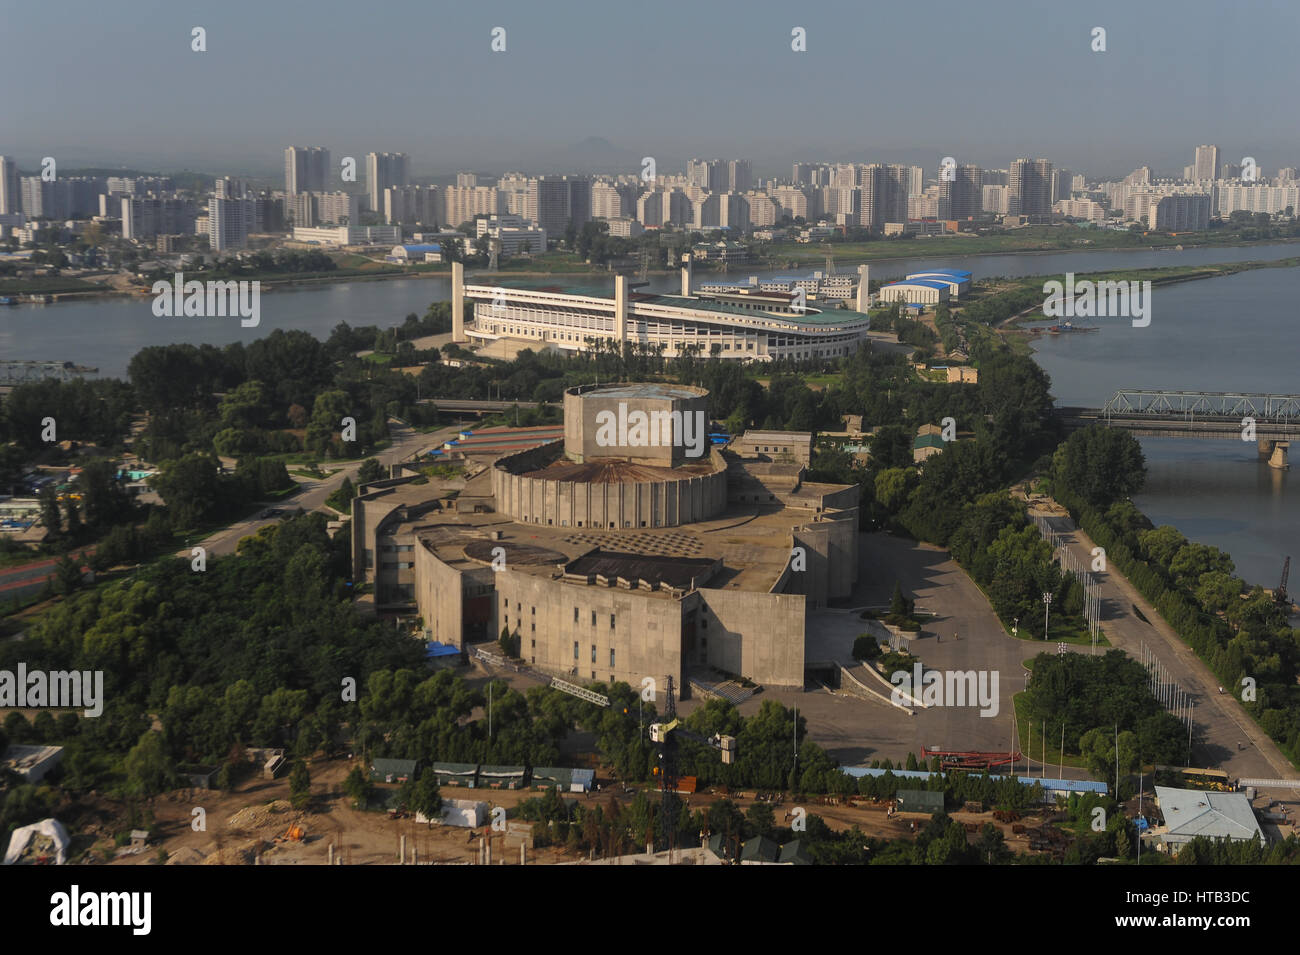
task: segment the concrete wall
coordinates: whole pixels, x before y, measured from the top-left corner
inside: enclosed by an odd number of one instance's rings
[[[540,669],[584,681],[618,679],[638,687],[643,676],[652,676],[662,685],[665,676],[672,674],[678,682],[683,681],[681,601],[669,597],[615,587],[579,585],[507,570],[496,574],[496,630],[498,634],[507,617],[511,633],[518,635],[520,657]],[[615,650],[614,665],[610,666],[610,649]],[[596,646],[596,661],[592,662],[592,645]],[[578,643],[578,656],[574,659],[574,642]]]
[[[763,684],[803,688],[804,682],[805,642],[805,604],[803,596],[778,594],[761,594],[747,591],[703,589],[696,592],[701,602],[697,616],[696,641],[707,640],[707,657],[709,664]]]
[[[548,457],[541,448],[502,459],[494,468],[492,482],[497,510],[521,522],[561,527],[630,528],[675,526],[711,519],[724,511],[727,504],[727,481],[725,467],[717,451],[711,452],[712,473],[704,475],[684,475],[679,479],[649,482],[589,483],[528,478],[512,472],[542,467]]]
[[[415,594],[418,611],[433,640],[463,648],[463,599],[464,584],[462,571],[444,563],[421,542],[417,541],[415,548]]]
[[[603,444],[597,440],[601,432],[601,423],[597,418],[604,412],[611,413],[613,421],[628,420],[636,412],[644,413],[650,422],[661,422],[666,419],[654,419],[651,415],[678,412],[682,417],[691,416],[692,437],[701,442],[701,446],[707,454],[708,394],[704,389],[681,386],[672,387],[695,392],[695,397],[677,398],[648,396],[634,397],[612,395],[608,397],[602,396],[601,391],[612,386],[582,386],[566,390],[564,397],[565,454],[574,461],[588,461],[598,458],[616,457],[639,463],[666,467],[703,458],[687,458],[687,448],[674,442],[672,428],[665,437],[662,426],[647,428],[646,440],[658,442],[658,446],[641,444]],[[614,431],[615,439],[625,437]]]

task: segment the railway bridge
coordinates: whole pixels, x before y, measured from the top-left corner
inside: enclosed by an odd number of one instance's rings
[[[1275,468],[1288,469],[1288,449],[1291,441],[1300,439],[1300,395],[1290,395],[1150,390],[1122,390],[1116,392],[1102,408],[1068,406],[1058,407],[1055,412],[1069,430],[1096,424],[1128,430],[1140,436],[1255,441],[1260,458]]]

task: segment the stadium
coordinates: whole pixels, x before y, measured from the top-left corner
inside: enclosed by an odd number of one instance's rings
[[[798,288],[777,289],[767,286],[740,288],[719,283],[693,290],[689,256],[683,263],[681,295],[639,291],[623,276],[616,277],[613,297],[596,288],[527,285],[511,282],[495,285],[466,285],[460,263],[452,265],[453,340],[487,345],[503,339],[528,341],[570,352],[582,352],[607,342],[636,343],[662,349],[665,358],[693,355],[730,360],[767,362],[779,359],[831,359],[855,353],[866,341],[869,324],[866,289],[861,287],[856,298],[857,310],[809,305],[805,294]],[[466,327],[460,319],[464,300],[473,302],[473,322]]]

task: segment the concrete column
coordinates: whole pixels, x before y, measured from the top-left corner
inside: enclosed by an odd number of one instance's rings
[[[327,864],[332,866],[334,863],[334,847],[332,843],[328,847],[327,860],[328,858]]]
[[[614,328],[615,336],[620,345],[627,340],[627,276],[617,275],[615,281],[615,305]]]
[[[467,341],[464,329],[464,273],[463,262],[452,262],[452,295],[451,304],[453,327],[453,341],[459,343]]]
[[[1283,470],[1289,469],[1288,454],[1289,442],[1285,441],[1276,441],[1273,445],[1273,450],[1268,462],[1269,466],[1276,469]]]
[[[404,866],[406,859],[406,836],[402,834],[399,838],[399,864]]]
[[[691,294],[692,276],[693,265],[692,264],[691,253],[688,251],[682,254],[681,279],[681,295],[688,298]]]
[[[1258,454],[1261,460],[1266,460],[1271,456],[1273,449],[1273,440],[1268,438],[1257,438],[1257,446]]]
[[[858,284],[855,307],[857,311],[864,313],[868,312],[869,302],[869,265],[863,264],[858,266]]]

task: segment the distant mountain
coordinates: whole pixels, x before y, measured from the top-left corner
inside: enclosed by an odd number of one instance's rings
[[[604,137],[590,136],[575,144],[557,149],[539,151],[527,165],[545,174],[555,174],[636,173],[640,171],[644,151],[617,147]]]

